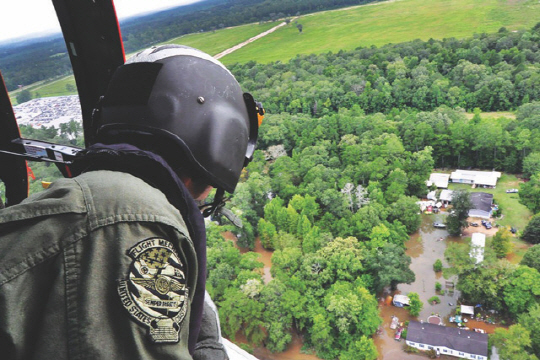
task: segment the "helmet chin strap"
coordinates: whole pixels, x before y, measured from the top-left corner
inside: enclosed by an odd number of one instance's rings
[[[229,199],[224,199],[224,190],[218,187],[213,203],[205,204],[199,207],[204,217],[208,217],[212,215],[216,216],[218,215],[222,215],[226,218],[235,226],[239,228],[243,228],[243,224],[241,219],[237,216],[229,209],[225,208],[225,202]]]
[[[225,205],[224,194],[225,190],[221,188],[218,188],[214,197],[213,203],[209,203],[199,206],[200,211],[201,210],[204,217],[208,217],[217,212]]]

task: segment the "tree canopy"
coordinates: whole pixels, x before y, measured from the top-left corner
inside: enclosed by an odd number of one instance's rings
[[[446,220],[447,229],[450,234],[455,236],[460,235],[463,228],[468,226],[467,220],[469,211],[472,207],[472,204],[469,192],[463,189],[459,189],[452,193],[452,208]]]

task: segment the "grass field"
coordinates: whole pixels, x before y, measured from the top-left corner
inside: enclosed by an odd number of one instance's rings
[[[176,38],[164,43],[166,44],[178,44],[190,46],[201,50],[211,55],[215,55],[221,52],[247,40],[279,24],[279,22],[270,22],[272,23],[256,24],[252,24],[229,28],[213,32],[209,32],[201,34],[191,34]]]
[[[66,89],[66,85],[69,84],[73,85],[76,89],[74,76],[67,76],[58,79],[46,81],[31,85],[25,88],[32,93],[33,98],[50,97],[70,95],[76,95],[78,91],[69,91]],[[10,92],[10,97],[13,105],[17,105],[16,97],[20,90]]]
[[[396,43],[418,39],[427,40],[431,38],[440,39],[452,37],[461,38],[471,36],[475,33],[495,32],[503,26],[510,30],[530,28],[540,21],[540,3],[536,0],[399,0],[391,2],[385,2],[345,9],[325,12],[304,16],[297,21],[304,26],[301,35],[293,23],[223,58],[223,62],[228,64],[253,60],[263,63],[280,60],[285,61],[299,54],[305,54],[354,49],[360,46],[383,45],[390,43]]]

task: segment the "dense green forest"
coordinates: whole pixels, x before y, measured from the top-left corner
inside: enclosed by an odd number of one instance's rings
[[[16,90],[19,85],[28,85],[36,82],[70,74],[72,71],[71,64],[65,48],[65,42],[60,38],[51,38],[44,42],[19,45],[5,46],[0,48],[0,70],[4,79],[8,91]]]
[[[453,39],[422,41],[368,48],[317,55],[301,55],[287,63],[278,62],[265,65],[253,63],[239,64],[231,68],[243,85],[265,103],[270,114],[288,113],[298,119],[327,117],[355,107],[363,113],[383,113],[374,118],[392,128],[391,132],[400,137],[406,150],[415,151],[431,145],[436,167],[469,167],[494,168],[515,173],[521,171],[522,161],[532,151],[538,151],[540,146],[539,125],[533,114],[538,113],[537,105],[527,105],[517,112],[517,120],[504,119],[484,121],[476,115],[471,122],[444,109],[448,108],[489,111],[514,110],[524,104],[540,99],[540,53],[539,49],[540,25],[528,31],[508,32],[503,28],[496,34],[480,34],[464,40]],[[289,154],[297,142],[284,138],[284,134],[294,133],[295,125],[289,128],[280,121],[276,121],[278,127],[263,146],[284,144]],[[374,126],[370,123],[364,123],[353,129],[357,137]],[[332,120],[339,123],[339,114]]]
[[[210,31],[225,27],[257,22],[274,20],[299,13],[304,14],[318,11],[368,3],[377,0],[231,0],[205,0],[197,3],[126,21],[121,23],[122,35],[126,52],[133,52],[142,48],[186,34],[202,31]],[[3,74],[8,92],[17,89],[18,85],[26,85],[60,76],[69,75],[72,71],[64,41],[61,37],[47,39],[42,42],[36,42],[5,46],[0,46],[0,70]]]

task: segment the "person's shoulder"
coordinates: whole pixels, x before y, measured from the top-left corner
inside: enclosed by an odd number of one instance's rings
[[[159,219],[167,219],[183,223],[183,220],[179,212],[167,199],[164,193],[141,179],[128,173],[115,171],[101,170],[85,173],[75,178],[78,183],[85,194],[85,198],[91,213],[98,218],[102,218],[112,217],[143,221],[144,219],[159,221]]]
[[[32,218],[48,216],[71,213],[80,214],[86,213],[87,209],[83,194],[78,184],[71,179],[59,179],[52,184],[48,189],[41,192],[35,193],[21,203],[2,210],[0,213],[0,224],[16,221],[26,220]]]

